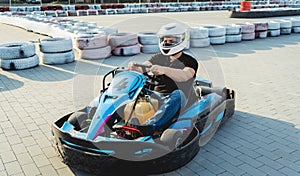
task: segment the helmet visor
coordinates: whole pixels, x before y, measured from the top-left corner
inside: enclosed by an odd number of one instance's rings
[[[166,36],[159,36],[160,42],[160,46],[166,49],[175,47],[176,46],[183,42],[184,40],[185,35],[183,33],[182,35],[178,35]]]

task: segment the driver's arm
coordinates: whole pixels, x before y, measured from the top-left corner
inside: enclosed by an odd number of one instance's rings
[[[185,67],[182,69],[178,69],[167,67],[157,65],[153,65],[150,69],[151,72],[156,75],[163,75],[163,74],[169,77],[175,81],[178,82],[184,82],[192,78],[195,74],[195,70],[193,68],[189,67]]]
[[[143,71],[141,67],[138,67],[134,66],[134,62],[130,62],[128,65],[128,69],[133,71],[137,71],[138,72],[143,73]],[[145,63],[141,63],[144,65],[152,65],[152,63],[148,61],[143,62]],[[149,70],[150,69],[146,69],[148,73]]]

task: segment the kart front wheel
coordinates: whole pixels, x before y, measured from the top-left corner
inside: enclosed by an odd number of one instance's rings
[[[183,135],[182,131],[174,129],[168,129],[164,131],[160,138],[161,143],[167,146],[172,150],[178,148],[179,146],[183,141]]]

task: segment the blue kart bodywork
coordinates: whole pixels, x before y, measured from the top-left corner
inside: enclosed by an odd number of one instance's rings
[[[226,88],[218,89],[212,89],[209,81],[202,79],[196,79],[194,87],[201,87],[205,95],[198,97],[189,107],[185,107],[183,111],[170,122],[167,127],[162,127],[157,131],[150,135],[145,135],[133,125],[126,123],[122,125],[120,129],[114,130],[108,125],[110,121],[116,121],[116,112],[127,104],[135,101],[141,94],[145,94],[147,79],[144,75],[136,72],[128,71],[124,71],[120,72],[116,69],[109,73],[113,75],[113,79],[108,88],[104,87],[107,83],[103,82],[104,86],[101,95],[95,99],[97,107],[91,117],[91,123],[87,125],[85,129],[79,129],[73,124],[69,120],[73,113],[68,114],[54,122],[52,126],[55,147],[65,163],[70,166],[96,174],[105,175],[114,175],[120,173],[127,173],[132,175],[132,170],[135,170],[135,174],[139,175],[143,174],[167,172],[178,168],[184,165],[192,159],[198,152],[201,146],[205,145],[213,136],[220,124],[221,124],[234,113],[234,91]],[[180,138],[174,138],[176,145],[172,146],[165,142],[165,138],[170,139],[169,133],[180,134]],[[88,114],[91,113],[89,105],[83,111]],[[120,135],[119,131],[123,131],[125,135]],[[131,136],[130,139],[123,136]],[[113,169],[116,167],[120,169]]]

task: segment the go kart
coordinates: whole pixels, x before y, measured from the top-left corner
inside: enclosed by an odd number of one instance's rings
[[[227,88],[213,88],[211,82],[200,78],[196,78],[191,90],[191,94],[187,98],[189,102],[174,117],[164,124],[158,127],[155,131],[151,130],[151,126],[145,124],[146,121],[153,116],[160,106],[164,103],[164,99],[152,90],[155,83],[155,77],[146,73],[142,74],[137,72],[116,68],[105,75],[103,79],[103,87],[98,96],[87,106],[82,109],[64,116],[53,123],[51,129],[52,130],[54,146],[65,163],[72,167],[98,175],[110,175],[123,174],[138,175],[160,173],[168,172],[179,168],[191,161],[198,152],[201,146],[205,145],[213,136],[220,125],[233,115],[235,106],[235,92]],[[135,64],[145,71],[148,66],[145,65]],[[109,77],[113,78],[109,84]]]

